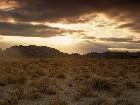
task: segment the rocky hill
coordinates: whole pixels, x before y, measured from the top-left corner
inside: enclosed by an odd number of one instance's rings
[[[64,53],[59,51],[59,50],[52,48],[44,46],[37,46],[33,45],[27,46],[23,46],[19,45],[21,46],[15,46],[8,48],[4,51],[3,50],[3,55],[10,56],[16,56],[20,57],[18,56],[23,57],[48,57],[63,56],[67,54]]]

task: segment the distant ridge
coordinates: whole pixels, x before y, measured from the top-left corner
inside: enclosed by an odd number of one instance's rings
[[[140,58],[140,52],[112,52],[108,51],[108,52],[99,53],[95,52],[88,53],[84,55],[84,56],[92,58],[115,58],[119,59],[128,58]]]
[[[44,46],[37,46],[33,45],[25,46],[19,45],[21,46],[13,46],[9,48],[8,48],[2,52],[4,53],[2,54],[9,56],[14,56],[29,57],[50,57],[59,56],[63,56],[67,54],[64,53],[59,51],[59,50],[52,48]]]
[[[80,57],[97,58],[108,58],[121,59],[136,58],[140,58],[140,52],[111,52],[109,51],[101,53],[93,52],[82,55],[81,55],[77,53],[70,54],[66,53],[64,53],[54,48],[52,48],[45,46],[37,46],[33,45],[25,46],[19,45],[21,46],[13,46],[2,51],[2,49],[0,49],[0,55],[2,55],[4,57],[31,57],[36,58],[36,57],[40,58],[53,57]]]

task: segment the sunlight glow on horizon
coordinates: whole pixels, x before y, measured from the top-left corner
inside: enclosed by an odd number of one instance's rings
[[[2,41],[10,44],[11,45],[31,45],[46,46],[55,48],[61,51],[69,53],[78,51],[79,50],[85,50],[85,47],[81,48],[83,47],[79,44],[92,43],[97,43],[100,45],[108,44],[108,42],[107,41],[103,41],[97,38],[120,38],[129,37],[133,35],[135,39],[139,37],[139,35],[137,34],[132,33],[129,29],[121,29],[115,28],[119,25],[123,23],[116,22],[115,20],[108,18],[103,14],[99,14],[95,17],[91,16],[93,15],[88,15],[92,17],[88,17],[90,18],[87,22],[79,23],[72,23],[58,22],[54,23],[48,22],[43,23],[39,22],[30,22],[29,24],[35,25],[35,26],[39,25],[43,25],[48,26],[53,28],[57,28],[61,30],[67,30],[62,33],[62,34],[50,37],[35,37],[11,36],[3,36],[2,35],[3,39]],[[10,18],[10,19],[6,21],[13,24],[17,23],[16,22],[14,19]],[[113,49],[108,49],[111,50]],[[87,18],[86,16],[85,18]]]
[[[58,36],[46,38],[38,37],[30,37],[14,36],[1,36],[2,38],[2,42],[8,43],[12,46],[17,45],[26,45],[24,46],[33,45],[42,46],[46,46],[50,47],[55,48],[63,52],[70,53],[74,53],[78,46],[76,46],[84,40],[80,39],[76,39],[72,37],[68,36]]]
[[[44,25],[56,28],[64,29],[69,30],[79,31],[82,30],[82,32],[81,33],[79,32],[73,34],[78,34],[78,36],[81,34],[82,34],[81,36],[83,35],[91,37],[95,37],[96,36],[97,38],[106,37],[120,37],[131,36],[133,33],[128,29],[118,29],[117,26],[124,23],[120,22],[120,23],[115,21],[115,20],[107,18],[104,14],[98,14],[97,17],[94,17],[93,20],[91,16],[89,21],[82,23],[64,23],[62,22],[58,23],[60,22],[53,23],[45,22],[47,23],[42,23]],[[37,25],[42,24],[40,23],[33,23],[31,24]]]
[[[121,52],[127,52],[125,51],[134,52],[140,52],[140,49],[135,49],[123,48],[107,48],[111,51],[115,51],[116,53],[116,51]]]

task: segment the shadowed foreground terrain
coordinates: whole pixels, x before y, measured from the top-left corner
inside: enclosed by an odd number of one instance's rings
[[[102,59],[98,58],[94,59],[83,57],[68,57],[46,58],[24,58],[1,58],[0,61],[0,105],[140,105],[140,59]]]

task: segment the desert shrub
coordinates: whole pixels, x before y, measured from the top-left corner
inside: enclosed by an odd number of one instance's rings
[[[74,88],[75,92],[73,93],[72,93],[75,100],[78,100],[83,97],[90,97],[95,96],[95,92],[92,88],[91,84],[91,80],[89,77],[88,79],[83,76],[83,75],[80,74],[73,79],[75,80],[73,80],[68,84],[72,85],[69,87]]]
[[[17,78],[11,75],[12,76],[8,75],[10,76],[7,76],[6,80],[8,84],[16,84],[17,82]]]
[[[134,82],[128,81],[126,81],[125,85],[127,89],[136,89],[137,87],[137,86]]]
[[[7,83],[10,84],[25,84],[27,80],[27,77],[26,79],[25,75],[18,76],[14,76],[10,75],[12,76],[9,75],[7,78]]]
[[[49,105],[67,105],[69,104],[65,101],[59,98],[54,99],[56,100],[51,100],[49,103]]]
[[[93,92],[89,86],[87,85],[79,85],[77,92],[82,96],[89,97],[91,97]]]
[[[45,71],[43,71],[45,70],[40,67],[37,66],[39,65],[35,66],[31,65],[33,66],[29,67],[27,73],[28,73],[30,77],[34,78],[38,78],[46,75]]]
[[[14,97],[10,97],[6,99],[0,104],[3,105],[18,105],[18,99]]]
[[[56,75],[56,78],[65,79],[66,77],[66,75],[64,73],[60,72],[59,71]]]
[[[93,101],[90,105],[116,105],[116,99],[112,97],[108,97],[104,96],[105,97],[101,96],[103,97],[99,97]]]
[[[93,100],[95,101],[91,104],[89,105],[105,105],[105,101],[107,100],[101,98],[97,98],[99,99]]]
[[[39,99],[44,96],[43,95],[42,93],[41,93],[36,89],[32,89],[29,94],[29,98],[34,100],[35,99]]]
[[[24,73],[19,70],[20,71],[12,71],[12,72],[5,70],[0,77],[0,81],[1,85],[12,84],[18,84],[23,85],[27,82],[28,78],[27,79],[27,74]]]
[[[96,77],[98,78],[93,78],[91,82],[91,85],[93,89],[98,90],[102,90],[109,91],[113,88],[112,87],[111,81],[108,80],[101,77]]]
[[[124,99],[121,99],[117,100],[117,105],[136,105],[128,100]]]
[[[0,77],[0,86],[6,86],[7,84],[5,77],[1,76]]]
[[[40,85],[37,87],[37,88],[40,93],[52,95],[57,93],[56,92],[54,88],[49,86],[50,85],[44,84]]]
[[[53,95],[56,94],[56,82],[53,80],[46,78],[43,79],[38,81],[33,81],[35,82],[31,83],[31,86],[37,89],[40,93],[45,94]]]
[[[117,87],[113,88],[110,92],[110,94],[111,94],[115,97],[119,97],[122,93],[123,89],[124,91],[123,87]]]
[[[8,97],[13,98],[22,99],[24,96],[24,89],[21,87],[15,87],[15,88],[8,90]]]
[[[6,59],[0,63],[0,91],[4,91],[0,95],[0,102],[2,99],[2,103],[0,105],[18,105],[18,101],[22,103],[24,101],[28,103],[27,101],[33,101],[37,100],[34,104],[44,98],[47,102],[51,98],[55,97],[57,94],[61,98],[56,98],[50,102],[50,105],[67,105],[67,100],[72,104],[77,103],[75,104],[81,105],[79,104],[86,105],[92,101],[91,105],[133,105],[135,105],[127,100],[118,100],[123,95],[123,91],[130,89],[135,93],[134,89],[139,89],[139,83],[140,75],[139,77],[140,64],[139,60],[133,60],[133,62],[128,59],[124,60],[116,59],[117,60],[111,59],[102,59],[72,58],[42,58],[39,59],[35,58],[13,59]],[[16,85],[24,87],[24,93],[19,89],[15,88]],[[119,101],[115,104],[116,100],[112,97],[114,97]],[[7,89],[10,89],[7,95]],[[105,94],[107,96],[100,97]],[[129,94],[128,97],[124,97],[129,99]],[[65,102],[65,96],[67,99]],[[126,67],[123,66],[126,65]]]

